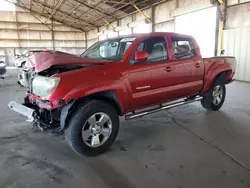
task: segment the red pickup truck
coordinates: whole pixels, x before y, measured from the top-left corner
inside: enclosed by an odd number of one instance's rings
[[[225,84],[232,82],[236,66],[235,57],[223,57],[201,58],[200,50],[194,38],[190,36],[173,33],[151,33],[149,34],[122,36],[98,42],[85,51],[80,57],[60,52],[48,51],[35,54],[29,58],[24,69],[19,81],[21,85],[28,87],[23,105],[11,100],[8,104],[10,108],[28,117],[28,121],[33,121],[34,125],[43,130],[51,129],[55,132],[63,132],[73,150],[79,154],[90,155],[96,155],[107,150],[115,140],[119,129],[119,116],[125,116],[127,120],[145,115],[200,100],[202,105],[206,109],[216,111],[222,107],[226,94]]]

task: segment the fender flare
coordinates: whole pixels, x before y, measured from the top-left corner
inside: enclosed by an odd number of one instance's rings
[[[122,115],[122,109],[118,101],[118,99],[114,90],[106,90],[108,91],[103,91],[88,95],[88,96],[82,98],[76,99],[71,100],[67,105],[63,106],[60,116],[60,127],[59,127],[53,131],[56,133],[60,132],[64,130],[66,126],[66,122],[69,114],[72,109],[73,106],[76,105],[80,104],[89,99],[97,99],[106,101],[112,105],[116,110],[118,114],[118,115]]]
[[[67,118],[70,110],[74,104],[75,104],[76,100],[72,100],[72,101],[67,104],[68,105],[63,106],[62,111],[61,109],[60,120],[60,126],[53,131],[54,133],[58,133],[64,130],[66,121]]]
[[[214,83],[216,79],[221,78],[221,80],[224,76],[225,80],[225,84],[226,83],[228,76],[228,75],[230,72],[230,70],[224,70],[220,72],[213,76],[212,77],[209,81],[208,79],[207,81],[204,85],[202,92],[203,93],[205,93],[209,91],[211,87]]]
[[[112,104],[112,105],[116,110],[119,115],[123,115],[121,114],[123,113],[121,104],[120,104],[116,93],[115,90],[105,90],[107,91],[102,91],[88,95],[87,98],[92,98],[106,101]]]

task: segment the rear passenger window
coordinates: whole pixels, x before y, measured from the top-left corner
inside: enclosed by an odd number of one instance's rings
[[[194,56],[195,56],[195,49],[191,39],[176,38],[172,38],[172,45],[174,53],[175,58],[178,59],[183,59],[190,58]]]

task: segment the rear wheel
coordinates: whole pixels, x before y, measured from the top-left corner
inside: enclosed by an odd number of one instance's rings
[[[224,102],[226,94],[226,90],[225,83],[221,80],[223,79],[217,79],[214,83],[209,92],[204,95],[202,100],[201,101],[202,106],[206,109],[215,111],[219,110],[222,106]]]
[[[96,155],[106,151],[113,143],[118,133],[119,127],[119,118],[117,113],[115,109],[111,105],[107,103],[102,101],[93,100],[85,103],[78,108],[71,118],[68,126],[65,131],[65,136],[69,143],[72,149],[76,152],[81,155]]]

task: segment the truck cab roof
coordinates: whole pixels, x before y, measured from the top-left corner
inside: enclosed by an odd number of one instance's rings
[[[136,34],[123,35],[116,37],[112,38],[114,39],[121,38],[132,37],[136,37],[137,39],[141,38],[145,38],[157,36],[173,37],[178,37],[189,38],[193,39],[193,37],[189,35],[182,34],[170,32],[152,32],[152,33]]]

